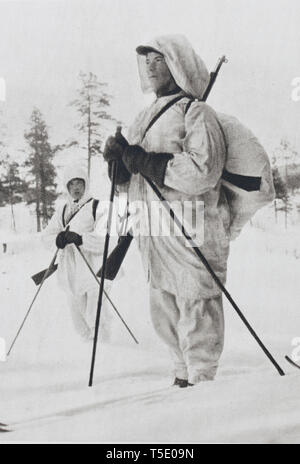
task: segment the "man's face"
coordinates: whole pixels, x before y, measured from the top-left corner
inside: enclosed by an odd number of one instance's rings
[[[176,87],[176,84],[167,66],[164,58],[161,54],[154,52],[149,52],[146,56],[146,66],[147,76],[151,84],[153,91],[158,95],[163,94],[163,93]]]
[[[69,192],[71,196],[74,200],[79,200],[83,197],[85,189],[85,182],[83,179],[75,178],[68,183],[67,187]]]

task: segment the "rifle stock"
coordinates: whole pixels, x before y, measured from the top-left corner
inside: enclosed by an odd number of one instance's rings
[[[207,99],[214,84],[219,72],[221,67],[223,63],[227,63],[227,59],[225,55],[219,59],[217,64],[215,70],[210,73],[210,79],[207,87],[203,95],[202,100],[203,101],[205,102]]]
[[[126,236],[122,236],[119,238],[117,246],[113,250],[107,259],[105,271],[105,279],[110,280],[114,280],[117,275],[120,268],[131,243],[133,236],[128,232]],[[102,267],[97,274],[98,277],[101,277],[102,271]]]
[[[129,233],[125,236],[120,237],[117,245],[110,254],[107,260],[105,275],[105,279],[110,280],[114,280],[118,273],[133,238],[133,236]],[[53,274],[57,269],[58,265],[54,264],[49,270],[45,269],[32,276],[31,277],[34,282],[37,286],[41,283],[47,271],[48,271],[47,278]],[[97,274],[97,277],[101,277],[102,271],[101,267]]]
[[[46,275],[45,280],[50,276],[57,270],[58,266],[55,262],[58,251],[58,248],[57,248],[54,261],[51,263],[50,267],[41,271],[40,271],[32,276],[31,277],[31,278],[38,287],[43,280],[45,275]],[[67,227],[66,226],[65,231],[69,231],[70,227],[68,224]],[[74,215],[68,220],[70,221]]]
[[[45,269],[32,276],[31,277],[34,282],[37,286],[42,282],[46,273],[48,272],[47,278],[51,275],[56,271],[58,266],[57,264],[53,264],[49,270],[47,269]]]

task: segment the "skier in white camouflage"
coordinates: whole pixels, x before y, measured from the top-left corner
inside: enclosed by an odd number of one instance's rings
[[[95,231],[98,221],[105,222],[107,213],[89,193],[87,171],[81,165],[72,163],[66,166],[64,174],[64,184],[66,191],[67,200],[66,204],[59,207],[42,233],[42,240],[48,249],[59,247],[57,278],[59,285],[66,294],[69,305],[74,326],[77,332],[84,340],[88,341],[93,339],[99,288],[94,278],[76,247],[78,246],[93,270],[97,271],[101,263],[104,241],[104,237]],[[108,328],[110,317],[105,303],[102,309],[101,338],[107,341],[109,337]],[[70,230],[65,230],[68,223]]]
[[[143,201],[148,205],[157,200],[155,194],[140,174],[144,175],[154,182],[168,201],[193,201],[193,217],[203,212],[197,210],[199,203],[204,202],[204,241],[200,249],[221,281],[225,283],[229,248],[229,231],[230,219],[229,208],[220,181],[225,162],[226,150],[224,136],[215,112],[206,104],[194,99],[201,99],[209,80],[209,75],[203,62],[183,35],[171,35],[157,38],[150,43],[137,47],[138,59],[142,90],[155,92],[156,97],[152,104],[137,117],[128,134],[128,142],[121,134],[108,138],[103,155],[110,167],[113,160],[118,160],[117,184],[119,189],[127,190],[129,203],[136,200]],[[183,236],[149,236],[137,236],[137,238],[150,286],[150,301],[151,315],[155,330],[170,349],[174,365],[174,384],[183,387],[214,379],[223,347],[224,335],[224,324],[221,292],[192,249],[186,246],[186,241]],[[177,96],[181,98],[160,116],[144,136],[145,130],[152,119],[169,102]]]

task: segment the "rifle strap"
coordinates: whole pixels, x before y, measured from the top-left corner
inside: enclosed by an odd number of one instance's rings
[[[70,222],[79,212],[84,206],[92,200],[92,198],[89,198],[85,203],[81,205],[79,209],[74,212],[66,222],[65,217],[65,213],[67,205],[68,204],[65,204],[63,210],[62,215],[62,219],[63,227],[65,228]]]
[[[154,116],[149,123],[144,132],[140,143],[143,141],[147,133],[150,129],[161,116],[171,107],[176,103],[182,99],[182,98],[186,98],[186,95],[181,95],[171,100],[155,115]]]
[[[186,115],[190,107],[193,102],[194,101],[196,101],[194,99],[190,99],[186,106],[185,111],[185,115]]]

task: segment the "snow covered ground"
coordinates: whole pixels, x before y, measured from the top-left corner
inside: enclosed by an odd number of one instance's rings
[[[139,256],[135,247],[130,250],[125,262],[125,275],[112,288],[111,297],[140,342],[135,344],[113,313],[111,323],[111,338],[109,342],[99,341],[93,388],[87,387],[92,346],[82,342],[73,329],[63,295],[57,287],[55,276],[50,277],[41,292],[9,358],[0,364],[0,422],[12,423],[14,431],[0,434],[0,442],[23,442],[174,443],[300,443],[300,372],[285,362],[284,354],[292,355],[292,340],[300,336],[300,261],[293,252],[285,252],[298,244],[299,225],[285,232],[281,229],[264,230],[248,226],[232,245],[229,267],[227,288],[286,373],[286,377],[280,377],[248,332],[229,304],[225,303],[226,341],[218,376],[214,382],[208,382],[186,389],[171,388],[172,378],[168,353],[154,333],[149,319],[147,291]],[[0,334],[9,345],[32,299],[36,289],[29,276],[47,266],[52,256],[41,248],[37,235],[30,235],[21,240],[22,246],[14,246],[4,254],[0,248],[0,285],[1,289]]]

